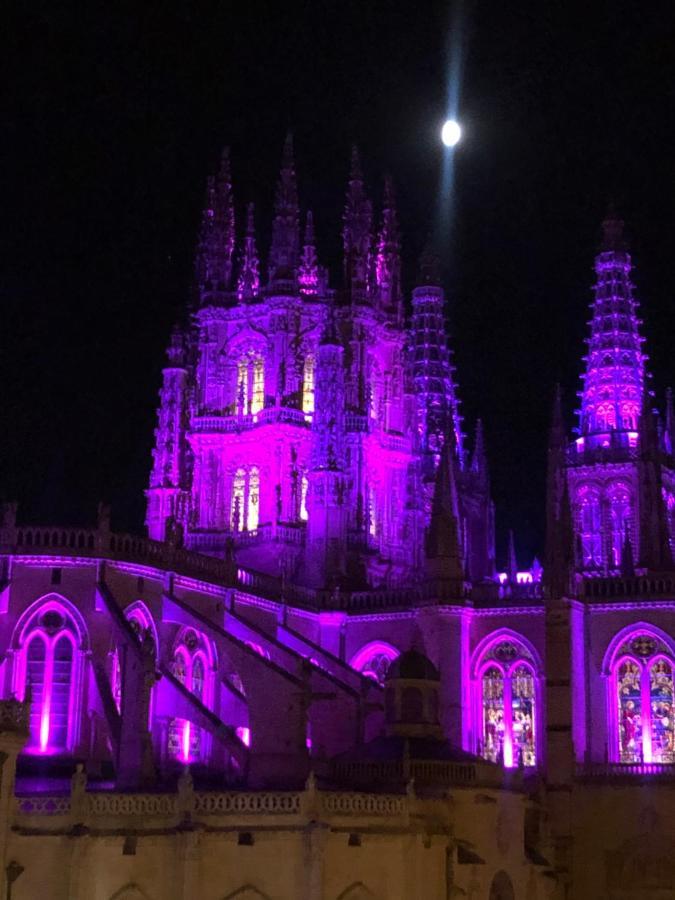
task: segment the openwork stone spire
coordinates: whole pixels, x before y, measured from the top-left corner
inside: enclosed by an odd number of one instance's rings
[[[206,203],[203,211],[197,251],[196,268],[197,286],[203,303],[212,291],[227,291],[230,287],[232,272],[232,261],[235,242],[235,221],[229,155],[229,148],[224,148],[218,173],[208,179]]]
[[[313,221],[313,215],[311,211],[308,211],[306,217],[305,232],[304,236],[303,249],[298,272],[298,281],[302,294],[315,295],[318,293],[319,277],[319,269],[316,251]]]
[[[581,395],[580,430],[582,435],[605,435],[601,440],[607,441],[610,432],[635,432],[638,428],[645,375],[645,362],[647,358],[642,351],[643,338],[639,331],[638,304],[634,298],[631,277],[632,262],[623,237],[623,223],[611,209],[603,224],[603,238],[600,251],[595,261],[596,283],[588,351]]]
[[[269,284],[292,281],[296,278],[299,259],[300,234],[299,229],[299,209],[292,136],[289,131],[285,141],[282,158],[281,170],[277,187],[275,206],[275,215],[272,231],[272,240],[269,259]]]
[[[259,271],[259,260],[256,246],[254,216],[254,203],[249,203],[247,209],[247,224],[237,285],[237,295],[240,300],[253,298],[258,292],[260,284]]]
[[[352,149],[351,166],[343,218],[343,234],[345,285],[352,297],[363,298],[368,295],[370,258],[372,246],[372,204],[366,195],[358,151],[355,145]]]
[[[412,369],[418,412],[418,431],[427,462],[436,465],[447,434],[452,430],[454,437],[453,445],[461,465],[464,458],[459,401],[454,380],[454,368],[451,363],[451,354],[447,342],[444,314],[444,292],[436,280],[437,268],[432,259],[431,251],[425,251],[426,262],[420,267],[420,282],[412,293],[411,345]]]
[[[391,178],[387,177],[384,184],[384,191],[382,221],[377,243],[377,250],[375,268],[375,275],[379,302],[383,308],[398,314],[402,313],[401,302],[400,275],[401,270],[400,251],[400,239],[393,185]]]

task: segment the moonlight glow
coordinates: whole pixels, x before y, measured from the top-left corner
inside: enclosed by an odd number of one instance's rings
[[[457,121],[453,120],[447,120],[444,124],[441,131],[441,137],[443,144],[447,147],[454,147],[459,141],[461,137],[461,128]]]

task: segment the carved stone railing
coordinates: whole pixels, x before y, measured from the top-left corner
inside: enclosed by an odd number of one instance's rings
[[[387,794],[362,794],[351,792],[322,792],[320,796],[321,800],[321,807],[324,812],[334,815],[399,816],[406,813],[407,800],[406,796]]]
[[[405,814],[408,800],[406,795],[329,791],[314,791],[238,791],[222,792],[146,793],[86,792],[76,800],[74,795],[51,795],[17,796],[15,802],[15,815],[21,820],[30,817],[75,817],[83,823],[99,818],[122,818],[137,817],[140,821],[155,816],[175,820],[188,814],[195,820],[208,816],[299,816],[311,809],[316,809],[326,816],[399,816]]]
[[[668,598],[675,599],[675,576],[666,574],[664,575],[644,575],[628,577],[615,576],[611,577],[584,578],[581,584],[581,594],[584,599],[590,600],[610,602],[628,599]]]
[[[335,762],[332,767],[333,776],[338,780],[360,784],[377,783],[385,784],[406,783],[411,779],[420,784],[428,783],[451,786],[478,786],[499,787],[507,783],[515,786],[521,776],[517,769],[507,772],[496,766],[478,763],[467,763],[438,760],[392,760],[390,761],[357,761]]]
[[[0,700],[0,732],[13,732],[22,735],[28,735],[29,729],[30,703],[11,699]]]
[[[69,815],[71,811],[71,799],[69,795],[63,796],[57,796],[38,795],[27,797],[16,797],[16,809],[19,814],[27,816],[60,816]]]
[[[93,792],[86,795],[88,815],[99,816],[166,816],[175,814],[177,810],[177,794],[151,793],[134,794],[107,792]]]
[[[193,809],[196,815],[254,815],[283,814],[290,815],[299,813],[301,808],[301,794],[297,792],[230,792],[226,793],[198,792],[194,796],[194,804]]]
[[[675,781],[675,764],[644,763],[628,764],[605,762],[601,763],[588,763],[577,766],[576,775],[577,779],[602,782],[639,782],[643,780]]]

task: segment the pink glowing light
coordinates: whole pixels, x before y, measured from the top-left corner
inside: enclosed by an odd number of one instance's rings
[[[188,763],[190,760],[190,722],[186,720],[183,722],[183,726],[181,740],[181,753],[183,762]]]
[[[246,726],[241,726],[236,728],[236,734],[239,739],[249,748],[251,744],[251,735],[250,728]]]

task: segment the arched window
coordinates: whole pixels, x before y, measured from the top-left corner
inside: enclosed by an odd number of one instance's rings
[[[210,646],[205,636],[191,629],[185,629],[180,634],[173,654],[172,673],[177,680],[200,701],[209,708],[211,701],[211,680],[209,674]],[[186,764],[201,760],[205,757],[205,736],[200,728],[187,719],[175,718],[169,722],[168,741],[168,754]]]
[[[350,665],[363,675],[382,685],[391,664],[400,654],[396,648],[384,642],[378,641],[367,644],[351,658]]]
[[[621,565],[624,545],[627,537],[631,539],[631,499],[629,489],[622,485],[613,485],[608,492],[610,509],[611,531],[611,565],[617,567]]]
[[[305,359],[303,373],[302,396],[302,409],[305,414],[309,416],[314,413],[315,403],[315,370],[316,364],[315,357],[309,353]]]
[[[236,532],[258,530],[260,515],[260,472],[256,465],[249,468],[238,468],[234,475],[232,485],[232,493],[230,509],[230,519],[231,529]]]
[[[25,623],[18,623],[15,643],[17,650],[14,674],[14,691],[18,697],[31,697],[30,730],[27,752],[50,754],[70,751],[75,747],[79,734],[82,627],[75,619],[65,601],[49,600],[38,606]]]
[[[301,482],[300,505],[299,516],[302,521],[308,521],[307,495],[309,483],[307,475],[302,475]]]
[[[142,643],[147,640],[151,640],[156,656],[157,650],[157,637],[152,620],[146,607],[140,600],[126,608],[124,613],[138,641]],[[111,655],[111,666],[110,679],[111,689],[117,710],[121,713],[123,686],[123,681],[119,648],[115,647]],[[151,707],[149,717],[150,722],[152,718],[152,693],[151,695]]]
[[[237,364],[236,407],[238,415],[255,415],[264,408],[264,361],[262,356],[250,350],[238,359]]]
[[[534,661],[531,654],[519,640],[508,637],[491,642],[478,659],[476,683],[477,690],[476,705],[478,714],[476,720],[480,725],[478,748],[481,755],[492,762],[501,762],[507,767],[519,766],[530,767],[537,765],[537,693]]]
[[[375,488],[372,484],[368,486],[367,496],[368,498],[367,510],[368,522],[368,532],[371,537],[375,537],[378,532],[378,520],[377,497],[377,493]]]
[[[609,683],[610,730],[613,734],[612,759],[625,764],[648,763],[675,763],[675,730],[673,716],[675,709],[674,672],[675,662],[670,648],[655,634],[637,630],[623,641],[613,655]]]
[[[598,491],[592,488],[582,487],[578,493],[578,509],[579,531],[581,538],[581,548],[584,566],[591,567],[599,567],[602,563],[601,516],[600,496]]]

